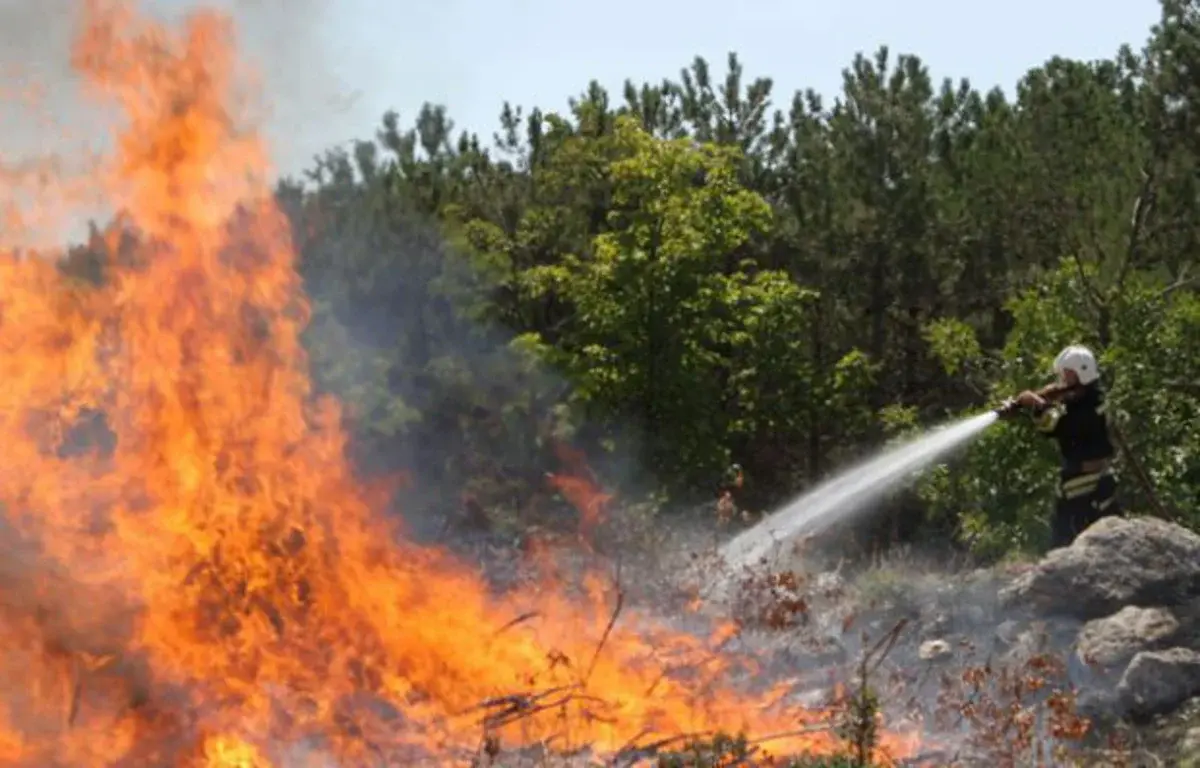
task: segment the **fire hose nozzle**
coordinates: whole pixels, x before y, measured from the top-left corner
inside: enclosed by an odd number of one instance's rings
[[[1020,405],[1016,398],[1008,398],[997,407],[994,410],[998,417],[1002,419],[1012,418],[1018,414],[1020,410]]]

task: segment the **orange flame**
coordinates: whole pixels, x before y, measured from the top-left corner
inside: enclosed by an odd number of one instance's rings
[[[767,707],[780,693],[749,699],[724,682],[731,660],[708,652],[704,642],[645,616],[613,616],[609,593],[594,579],[581,598],[542,589],[497,600],[473,572],[441,552],[415,548],[398,537],[350,471],[337,403],[313,397],[299,335],[309,315],[285,220],[271,200],[266,149],[259,134],[240,123],[239,74],[230,20],[214,12],[193,13],[179,30],[146,19],[129,2],[85,0],[72,63],[100,97],[120,107],[126,122],[102,171],[87,180],[127,214],[128,227],[111,231],[113,245],[133,231],[138,246],[122,250],[101,287],[75,285],[45,258],[0,250],[0,352],[5,378],[0,388],[0,499],[5,556],[0,567],[0,667],[10,682],[0,703],[0,763],[21,766],[169,765],[242,767],[413,764],[422,756],[443,764],[469,760],[484,729],[501,741],[543,741],[564,749],[586,744],[606,754],[655,735],[715,730],[788,731],[820,716]],[[774,742],[776,752],[833,749],[827,734],[802,734]],[[913,745],[889,735],[889,748],[903,752]]]
[[[561,493],[580,515],[579,534],[582,541],[588,543],[596,529],[607,518],[607,505],[612,501],[612,495],[602,490],[583,453],[561,442],[555,442],[554,448],[560,462],[565,465],[565,471],[561,473],[548,473],[547,478],[549,483]]]

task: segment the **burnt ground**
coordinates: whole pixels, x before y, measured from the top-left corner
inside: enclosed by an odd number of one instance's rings
[[[770,563],[731,572],[720,560],[717,547],[724,537],[709,526],[665,528],[637,511],[617,511],[591,552],[570,536],[544,542],[566,570],[605,568],[621,583],[629,604],[674,618],[682,628],[702,629],[730,618],[740,627],[721,652],[749,655],[761,663],[765,680],[790,680],[792,704],[834,712],[830,727],[844,727],[867,658],[867,681],[889,728],[920,729],[928,744],[923,765],[1199,766],[1187,753],[1200,751],[1200,698],[1193,697],[1135,716],[1107,707],[1116,678],[1103,682],[1077,652],[1086,618],[1045,615],[1002,595],[1037,564],[1017,563],[974,569],[944,553],[903,550],[867,562],[839,556],[836,549],[811,541]],[[521,547],[492,544],[476,549],[500,590],[523,580]],[[513,764],[549,764],[547,755],[527,755]],[[570,764],[589,764],[578,756]]]

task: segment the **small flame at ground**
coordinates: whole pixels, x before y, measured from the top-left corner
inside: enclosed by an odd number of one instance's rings
[[[272,202],[265,147],[259,134],[240,123],[239,73],[230,21],[216,12],[194,12],[178,30],[152,21],[127,1],[83,0],[72,63],[98,97],[120,107],[126,121],[100,171],[86,179],[127,217],[107,233],[114,259],[99,287],[68,281],[50,260],[0,248],[0,356],[6,377],[0,387],[0,498],[5,558],[0,567],[0,666],[8,681],[0,707],[0,763],[21,766],[171,765],[250,768],[414,763],[422,757],[444,764],[468,759],[486,734],[505,743],[543,742],[565,750],[587,745],[602,753],[669,735],[715,731],[795,732],[823,717],[770,707],[782,691],[747,698],[727,682],[733,660],[711,652],[707,643],[632,612],[613,623],[613,592],[597,577],[578,598],[552,584],[498,601],[473,572],[446,554],[409,545],[390,526],[348,465],[337,403],[313,397],[300,336],[308,315],[285,218]],[[833,750],[833,737],[815,731],[777,740],[774,752]],[[888,737],[896,752],[911,747],[903,738]],[[8,217],[3,231],[15,237],[18,218]]]

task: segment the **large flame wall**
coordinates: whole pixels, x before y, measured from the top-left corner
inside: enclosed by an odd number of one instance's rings
[[[153,22],[128,2],[83,1],[72,63],[95,95],[120,109],[123,119],[110,156],[82,183],[123,211],[139,245],[124,249],[100,288],[65,281],[52,261],[0,248],[0,487],[5,555],[0,561],[0,664],[6,679],[0,706],[0,763],[20,766],[189,765],[223,766],[412,764],[421,755],[445,764],[465,759],[480,743],[487,700],[505,696],[516,721],[494,721],[499,738],[612,751],[642,738],[715,729],[795,730],[798,720],[738,694],[721,682],[724,660],[704,653],[702,642],[626,614],[595,653],[610,619],[612,597],[596,581],[590,599],[566,598],[551,587],[496,602],[473,575],[444,555],[407,546],[387,525],[348,467],[336,403],[313,399],[299,336],[308,315],[285,219],[272,202],[264,141],[241,121],[239,70],[230,22],[217,13],[194,13],[180,29]],[[103,413],[112,445],[81,444],[76,424]],[[832,749],[830,737],[812,734],[783,741],[777,749]],[[687,682],[664,672],[669,665],[689,667]],[[539,618],[505,628],[515,617],[533,610]],[[19,221],[9,216],[4,229],[12,243]]]

